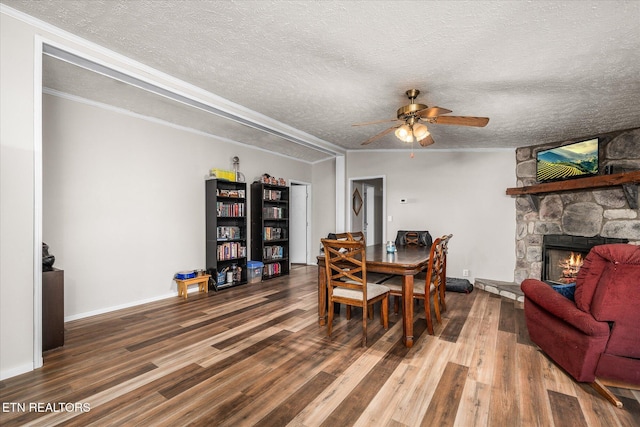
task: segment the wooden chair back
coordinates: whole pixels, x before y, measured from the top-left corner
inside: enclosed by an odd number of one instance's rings
[[[364,240],[353,240],[350,233],[340,233],[346,236],[335,235],[340,239],[333,240],[329,239],[322,239],[325,255],[325,265],[328,289],[331,294],[333,287],[338,286],[359,290],[363,290],[364,296],[366,302],[366,259],[366,248]]]
[[[439,295],[438,295],[440,299],[441,311],[446,311],[446,304],[445,300],[446,288],[446,280],[448,245],[449,241],[453,235],[449,234],[450,235],[445,235],[440,238],[440,244],[442,248],[442,258],[443,256],[441,272],[442,279],[442,285],[440,289]]]
[[[426,285],[428,290],[433,285],[438,291],[443,281],[443,272],[445,260],[443,248],[444,248],[442,238],[436,238],[430,250],[430,256],[427,270]]]
[[[425,291],[424,295],[425,313],[427,324],[427,330],[432,336],[434,333],[433,323],[431,317],[431,295],[433,295],[433,304],[437,322],[441,323],[440,301],[441,301],[440,295],[444,286],[443,275],[444,258],[442,241],[441,238],[436,238],[430,249],[430,254],[425,281]]]
[[[411,231],[413,232],[407,232],[405,236],[406,240],[406,245],[415,245],[415,246],[419,245],[418,238],[418,234],[419,233]]]
[[[333,239],[331,240],[344,240],[361,241],[365,242],[365,237],[363,232],[361,231],[358,231],[354,232],[348,232],[336,233],[332,235]]]

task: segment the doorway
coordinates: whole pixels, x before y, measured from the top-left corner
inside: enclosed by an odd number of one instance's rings
[[[290,212],[289,216],[290,220],[290,243],[289,256],[291,264],[310,264],[310,256],[311,252],[310,245],[311,239],[310,230],[311,218],[310,220],[311,206],[311,184],[292,180],[290,184]]]
[[[386,216],[385,176],[373,177],[350,178],[350,195],[358,194],[362,194],[362,204],[361,208],[354,205],[354,200],[358,199],[350,196],[350,216],[349,230],[354,231],[361,231],[365,233],[367,245],[381,244],[384,240],[386,235],[385,221],[383,220]]]

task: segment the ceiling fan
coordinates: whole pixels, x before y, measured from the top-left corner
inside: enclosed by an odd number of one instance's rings
[[[356,124],[352,126],[362,126],[388,122],[402,122],[399,124],[391,127],[375,135],[362,143],[362,145],[367,145],[375,140],[384,136],[395,130],[395,134],[397,138],[405,142],[410,143],[417,140],[423,146],[427,146],[435,143],[427,127],[424,123],[435,124],[467,126],[482,127],[486,126],[490,118],[483,117],[461,116],[444,116],[453,111],[439,107],[428,107],[427,105],[415,103],[415,99],[421,92],[416,89],[406,90],[406,94],[411,103],[397,109],[397,118]]]

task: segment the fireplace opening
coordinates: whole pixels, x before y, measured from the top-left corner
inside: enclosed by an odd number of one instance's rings
[[[594,237],[568,236],[566,235],[543,235],[542,256],[542,280],[552,285],[567,284],[575,283],[576,278],[584,260],[591,248],[597,245],[616,243],[628,243],[628,239],[606,238],[598,236]]]
[[[546,281],[555,284],[566,284],[575,283],[578,272],[583,263],[586,253],[566,250],[550,249],[547,254],[548,258],[548,269]]]

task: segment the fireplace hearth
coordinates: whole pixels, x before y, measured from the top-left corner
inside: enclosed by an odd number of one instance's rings
[[[606,238],[598,236],[593,237],[589,237],[562,235],[544,235],[542,249],[542,280],[551,284],[565,284],[574,283],[580,268],[584,259],[589,252],[591,248],[597,245],[617,243],[628,243],[628,239],[610,238]]]

